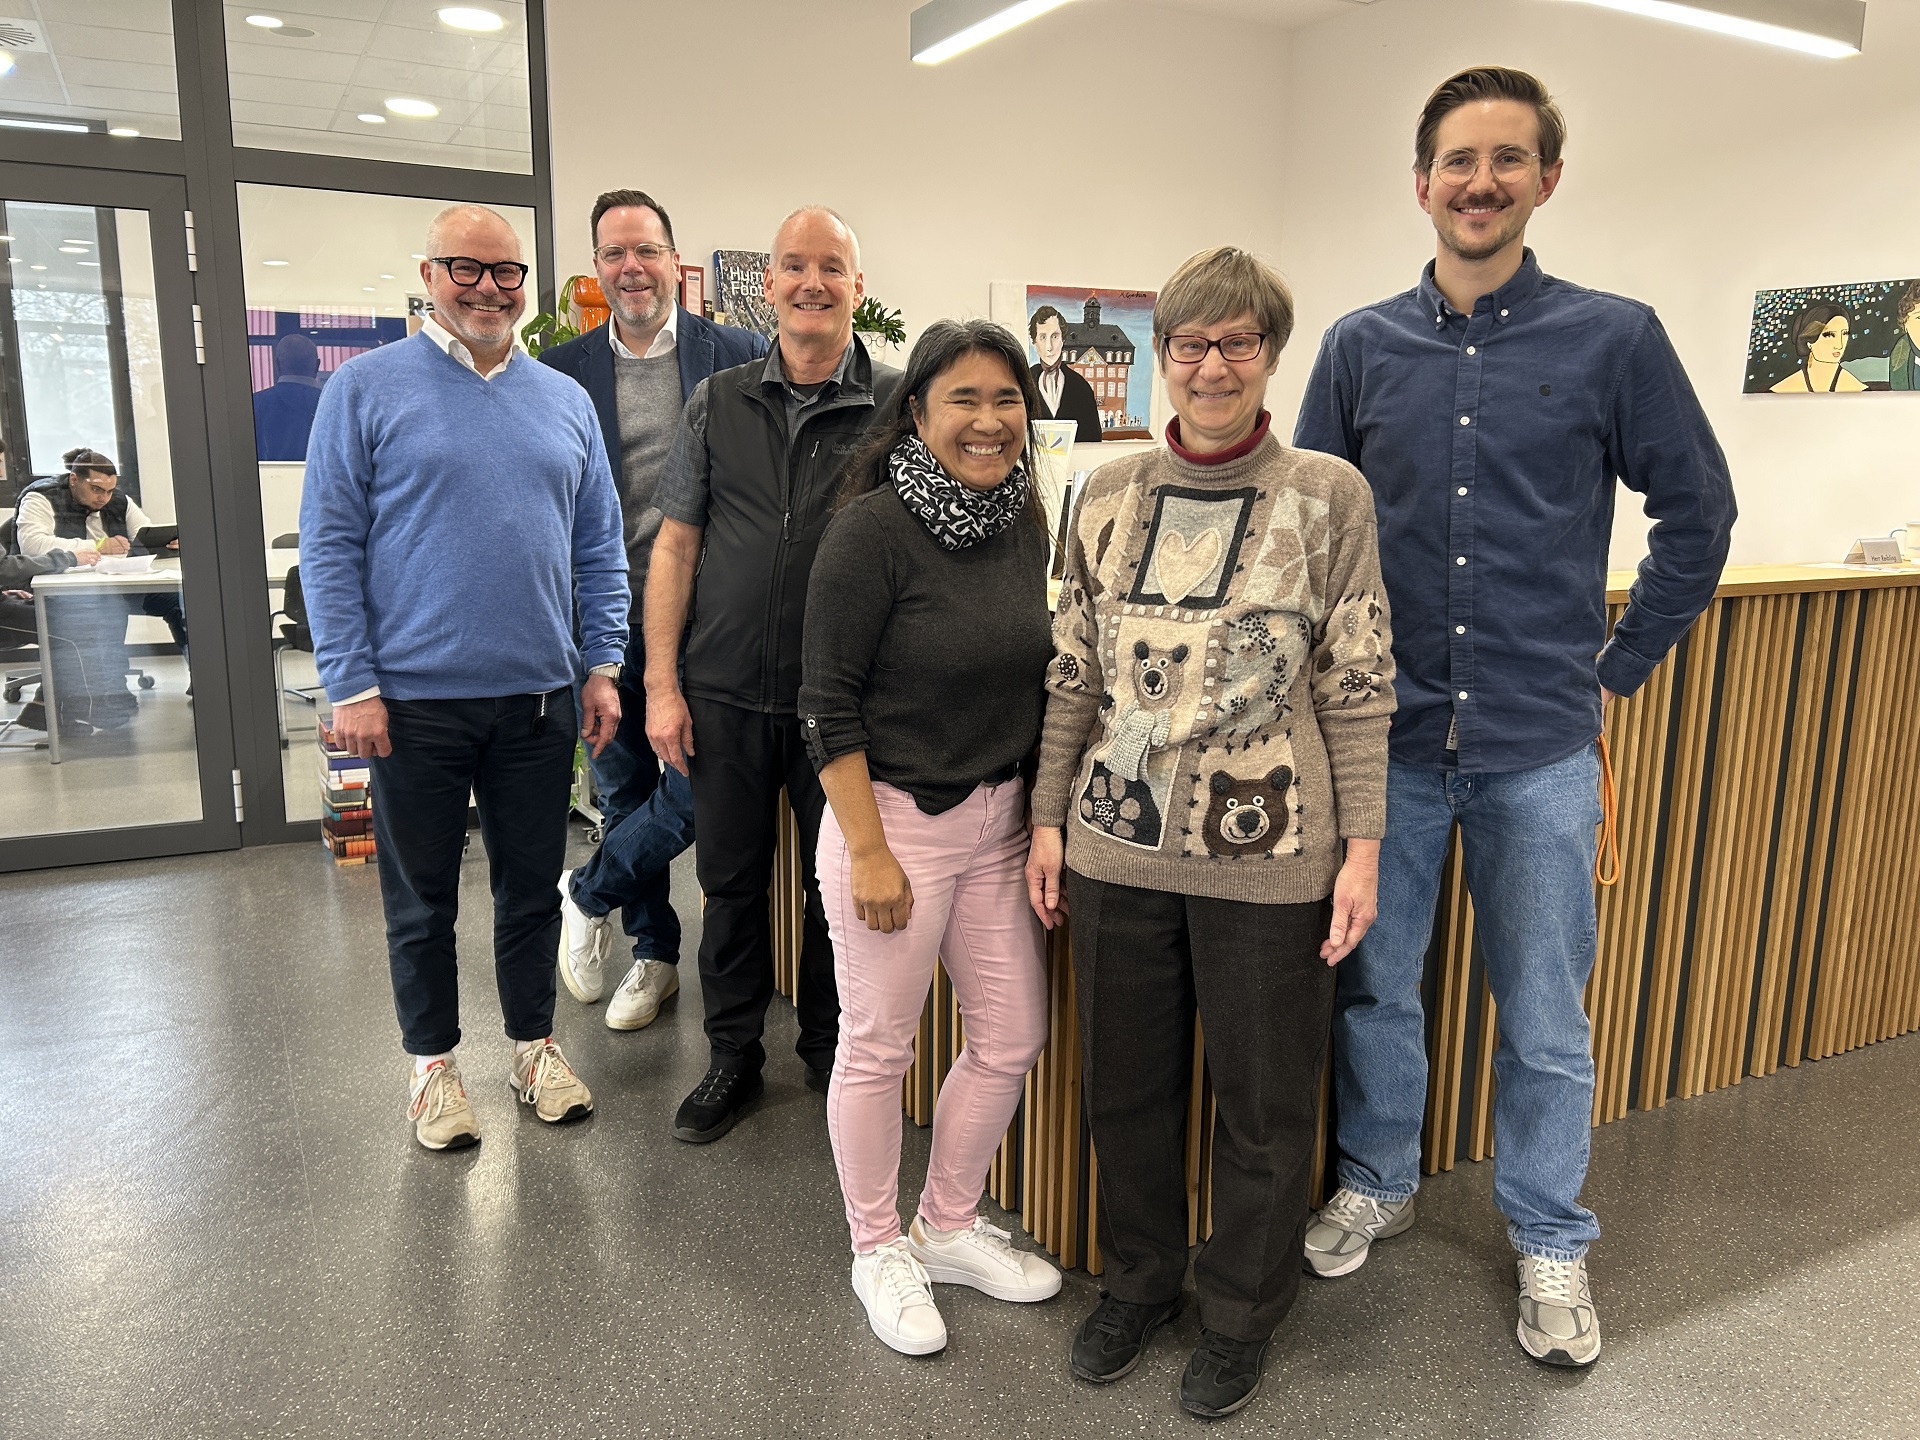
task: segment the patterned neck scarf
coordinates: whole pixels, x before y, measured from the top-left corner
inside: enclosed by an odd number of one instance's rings
[[[1006,479],[992,490],[976,491],[952,477],[917,435],[908,435],[895,446],[888,458],[892,482],[906,506],[920,519],[936,542],[945,550],[956,551],[1005,532],[1025,509],[1031,484],[1025,464],[1018,461]]]

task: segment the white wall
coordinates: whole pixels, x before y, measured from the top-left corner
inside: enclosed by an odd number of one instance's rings
[[[710,266],[714,248],[767,249],[780,218],[802,203],[836,207],[857,228],[868,290],[903,311],[911,336],[935,318],[987,315],[991,281],[1154,289],[1185,256],[1206,245],[1231,240],[1277,257],[1285,197],[1265,179],[1283,140],[1287,33],[1227,17],[1122,3],[1070,4],[988,46],[934,68],[914,66],[908,56],[908,0],[716,0],[645,8],[643,22],[631,0],[555,0],[549,9],[558,276],[590,269],[587,219],[596,193],[624,185],[648,190],[669,209],[683,262]]]
[[[1920,393],[1808,398],[1741,395],[1752,296],[1756,289],[1920,274],[1920,0],[1871,0],[1865,54],[1842,61],[1822,60],[1580,5],[1536,0],[1383,0],[1297,34],[1289,85],[1292,166],[1272,178],[1290,201],[1282,257],[1300,296],[1301,332],[1278,377],[1276,412],[1291,412],[1321,329],[1345,310],[1410,286],[1433,249],[1432,226],[1411,198],[1411,132],[1419,107],[1438,80],[1472,63],[1508,63],[1536,72],[1558,96],[1569,119],[1566,174],[1558,194],[1536,216],[1529,239],[1549,272],[1654,304],[1683,358],[1732,464],[1741,510],[1732,561],[1838,560],[1848,542],[1920,517]],[[1636,498],[1622,492],[1613,563],[1629,565],[1645,552]]]

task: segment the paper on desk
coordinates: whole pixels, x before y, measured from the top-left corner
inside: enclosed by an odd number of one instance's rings
[[[104,556],[99,559],[95,567],[99,574],[133,574],[150,572],[152,568],[153,555],[128,556]]]

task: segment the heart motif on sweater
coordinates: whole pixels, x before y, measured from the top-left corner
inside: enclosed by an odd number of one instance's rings
[[[1171,604],[1178,605],[1192,593],[1195,587],[1212,572],[1221,555],[1221,537],[1217,531],[1207,529],[1194,542],[1178,532],[1166,531],[1158,537],[1153,563],[1161,594]]]

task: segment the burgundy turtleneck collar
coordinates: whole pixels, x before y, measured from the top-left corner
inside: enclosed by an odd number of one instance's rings
[[[1254,429],[1248,437],[1223,451],[1205,454],[1194,453],[1185,448],[1181,442],[1180,420],[1177,415],[1170,420],[1165,433],[1167,444],[1176,456],[1195,465],[1207,466],[1224,464],[1246,456],[1268,435],[1272,415],[1263,409]]]

